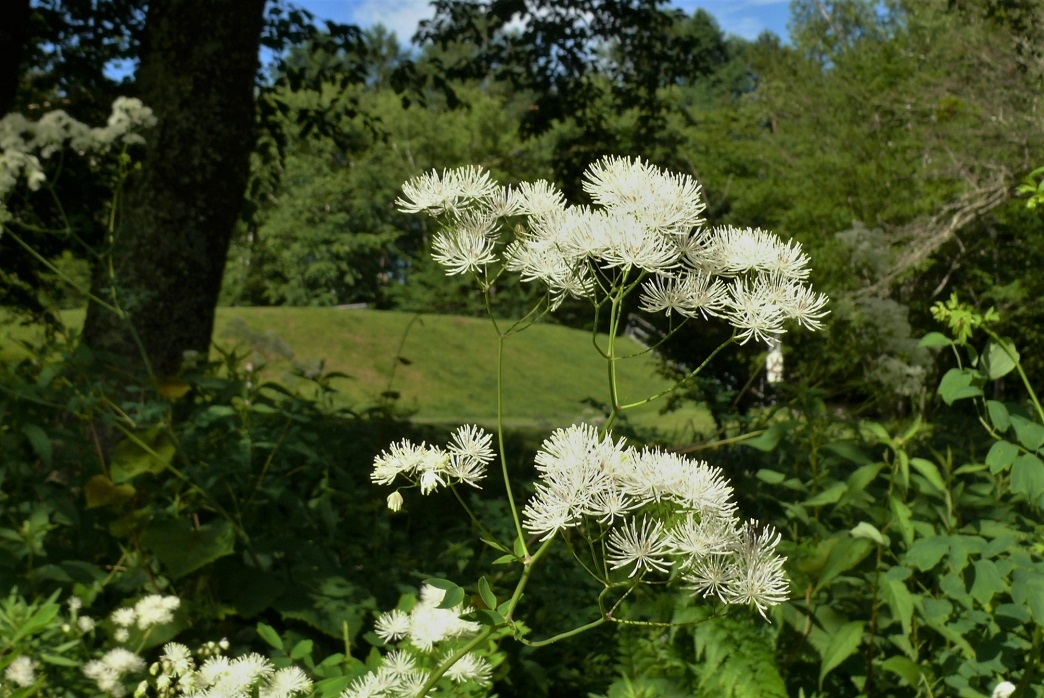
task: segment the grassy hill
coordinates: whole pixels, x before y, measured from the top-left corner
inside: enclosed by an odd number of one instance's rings
[[[399,391],[402,405],[415,411],[417,421],[491,423],[495,418],[497,336],[490,322],[483,319],[386,311],[280,307],[272,308],[219,308],[214,338],[217,345],[252,352],[254,364],[265,363],[265,377],[291,384],[294,366],[344,372],[349,378],[335,381],[341,403],[356,408],[371,405],[383,390]],[[600,404],[609,402],[606,362],[594,351],[589,333],[552,325],[536,325],[508,339],[505,352],[505,417],[509,425],[550,427],[598,417],[599,411],[583,401],[588,398]],[[631,423],[686,439],[707,429],[709,416],[697,406],[661,417],[656,403],[627,413]],[[667,382],[655,373],[656,360],[647,353],[619,364],[619,389],[623,402],[635,401],[666,388]],[[2,331],[11,337],[31,335],[31,330],[3,327]],[[638,353],[642,347],[627,339],[620,346],[625,353]],[[82,323],[83,312],[71,312],[65,317],[71,327]],[[9,340],[0,343],[8,357],[17,350]]]

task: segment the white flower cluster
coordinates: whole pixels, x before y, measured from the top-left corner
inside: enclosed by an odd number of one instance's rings
[[[119,97],[113,102],[111,114],[105,127],[91,127],[73,118],[62,110],[50,111],[34,122],[17,113],[9,113],[0,120],[0,201],[12,190],[21,176],[25,176],[31,189],[36,190],[46,179],[39,158],[46,159],[63,149],[68,148],[78,153],[103,152],[118,143],[130,144],[143,142],[137,131],[155,124],[156,120],[151,110],[135,98]]]
[[[437,643],[472,635],[480,630],[480,624],[460,618],[474,610],[462,604],[447,608],[439,608],[446,592],[426,583],[421,590],[419,600],[409,613],[398,609],[379,615],[374,630],[383,641],[390,644],[406,639],[408,647],[400,647],[387,653],[377,671],[358,677],[338,698],[414,698],[428,679],[428,673],[417,664],[416,652],[429,655],[435,652]],[[456,683],[474,682],[486,685],[491,679],[492,667],[486,659],[474,653],[466,653],[444,674]]]
[[[484,170],[473,166],[425,174],[403,184],[403,196],[396,201],[401,211],[446,215],[449,224],[433,239],[433,256],[451,275],[469,272],[487,275],[487,267],[500,263],[526,281],[541,281],[550,291],[553,309],[567,296],[597,300],[615,269],[629,282],[642,278],[641,306],[646,312],[723,318],[736,328],[738,341],[766,341],[784,332],[784,323],[791,320],[811,329],[820,329],[827,298],[807,285],[809,259],[797,241],[784,242],[772,233],[753,228],[704,227],[701,186],[690,176],[666,172],[640,159],[606,157],[589,166],[582,186],[596,206],[568,206],[562,193],[548,182],[524,183],[513,189],[497,185]],[[517,217],[525,218],[525,225],[513,225]]]
[[[486,466],[492,461],[494,456],[491,446],[492,435],[476,426],[464,425],[452,435],[450,443],[446,449],[424,444],[416,445],[406,440],[393,444],[375,459],[371,480],[377,484],[390,485],[399,475],[420,488],[425,495],[443,485],[464,483],[477,488],[482,488],[478,483],[486,476]],[[402,497],[396,492],[388,498],[389,509],[397,510],[401,507]]]
[[[754,605],[764,617],[767,608],[788,599],[788,584],[783,572],[784,559],[774,552],[781,536],[768,526],[759,532],[756,522],[742,522],[737,518],[732,489],[720,469],[654,448],[638,450],[608,436],[600,439],[595,428],[585,424],[557,430],[544,442],[535,460],[539,475],[535,494],[524,508],[524,528],[545,540],[566,529],[579,529],[586,535],[585,521],[594,520],[607,532],[604,538],[605,560],[612,569],[630,569],[630,575],[675,572],[695,592],[717,596],[724,603]]]
[[[6,668],[4,674],[6,680],[18,687],[23,688],[27,688],[33,685],[37,681],[36,670],[38,664],[28,656],[24,655],[18,655]]]
[[[140,630],[146,630],[153,626],[169,623],[173,620],[174,613],[180,605],[180,599],[175,596],[165,596],[153,594],[143,597],[132,607],[125,607],[115,610],[110,617],[113,624],[117,627],[114,636],[118,642],[126,642],[130,636],[129,629],[135,626]]]
[[[110,650],[100,658],[86,663],[82,670],[85,676],[96,683],[100,691],[117,698],[122,698],[127,692],[122,682],[124,675],[143,671],[147,665],[141,657],[127,649],[118,647]]]
[[[167,643],[158,662],[150,667],[157,695],[163,698],[182,696],[186,698],[248,698],[255,695],[259,698],[289,698],[301,694],[309,695],[313,683],[300,668],[293,666],[276,669],[268,659],[256,653],[231,658],[209,651],[202,653],[210,655],[199,665],[189,648],[179,643]],[[135,693],[136,698],[149,695],[150,681],[142,681]]]

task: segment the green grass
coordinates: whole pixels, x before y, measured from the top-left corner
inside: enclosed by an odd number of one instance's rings
[[[336,380],[339,403],[357,409],[372,405],[383,391],[398,391],[401,405],[415,411],[415,421],[493,423],[496,412],[496,364],[497,336],[489,320],[451,316],[417,315],[392,311],[276,307],[272,308],[219,308],[213,340],[221,347],[253,351],[255,362],[265,362],[264,375],[269,379],[293,384],[292,369],[296,366],[315,367],[322,360],[324,370],[347,373],[349,378]],[[593,348],[591,334],[554,325],[535,325],[507,339],[505,350],[505,421],[509,427],[551,427],[597,418],[601,411],[583,402],[609,403],[607,364]],[[658,402],[625,413],[632,424],[677,439],[689,439],[708,430],[710,423],[705,410],[694,406],[661,417]],[[625,404],[659,392],[669,384],[655,372],[656,360],[647,352],[619,363],[618,382],[621,399]],[[618,343],[621,354],[640,353],[641,347],[627,338]],[[9,336],[31,338],[32,328],[5,329]],[[82,323],[83,312],[69,312],[64,317],[71,327]],[[8,358],[17,352],[10,341],[0,341]]]

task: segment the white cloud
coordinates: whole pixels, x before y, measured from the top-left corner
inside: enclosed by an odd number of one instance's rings
[[[421,20],[430,18],[434,13],[429,0],[298,0],[293,4],[298,4],[313,13],[318,20],[330,19],[334,21],[368,28],[382,23],[386,28],[395,33],[402,44],[407,44],[415,33]]]

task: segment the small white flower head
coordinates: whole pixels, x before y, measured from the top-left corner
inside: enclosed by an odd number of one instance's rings
[[[411,620],[409,615],[403,611],[396,609],[382,614],[378,617],[375,626],[375,632],[382,641],[389,643],[397,641],[405,637],[410,633],[411,627]]]
[[[132,673],[144,671],[146,667],[145,661],[137,655],[124,648],[114,648],[98,659],[86,663],[82,670],[85,676],[94,681],[101,691],[112,695],[118,698],[126,694],[126,689],[122,682],[124,675]]]
[[[1016,688],[1016,685],[1008,681],[1001,681],[994,689],[991,695],[991,698],[1009,698],[1014,692]]]
[[[622,526],[611,530],[608,537],[606,558],[613,570],[633,566],[628,576],[633,577],[638,573],[657,571],[667,574],[670,570],[670,543],[664,532],[662,522],[643,515],[639,529],[638,521],[633,518]]]
[[[457,660],[447,671],[445,675],[456,683],[474,682],[485,685],[491,681],[492,668],[487,660],[469,651]]]
[[[771,527],[766,525],[759,533],[756,522],[749,521],[740,530],[740,540],[733,557],[736,568],[734,575],[728,586],[726,594],[729,603],[754,605],[764,618],[768,607],[784,602],[789,598],[789,585],[783,571],[784,559],[774,552],[782,536]]]
[[[703,223],[701,214],[705,208],[702,198],[700,185],[687,175],[669,173],[637,158],[633,159],[608,156],[590,165],[585,172],[583,187],[595,202],[610,211],[625,214],[637,218],[662,235],[682,234]]]
[[[16,686],[23,688],[27,688],[33,685],[36,681],[36,673],[37,663],[29,657],[25,655],[20,655],[13,660],[6,668],[4,674],[5,678]]]
[[[386,695],[386,691],[391,687],[388,676],[382,676],[378,673],[368,673],[354,679],[349,685],[339,696],[339,698],[382,698]]]
[[[83,605],[82,601],[79,597],[75,596],[70,596],[67,601],[67,605],[71,613],[76,613],[82,609]]]
[[[173,621],[174,613],[180,605],[180,599],[176,596],[163,596],[154,594],[142,598],[135,604],[134,611],[137,627],[144,630],[156,625],[166,624]]]
[[[384,657],[382,669],[386,669],[393,675],[399,677],[406,676],[416,668],[416,660],[409,652],[397,649],[387,653]]]
[[[114,634],[114,638],[116,642],[120,643],[124,643],[128,641],[130,637],[129,630],[125,627],[120,627],[115,630]]]
[[[462,206],[478,201],[489,201],[497,199],[499,186],[490,180],[489,173],[475,165],[444,171],[441,175],[433,171],[407,181],[403,186],[403,196],[395,202],[401,212],[414,213],[423,211],[436,215],[445,211],[453,212],[458,211]]]
[[[478,217],[472,215],[464,217],[454,228],[435,234],[432,245],[432,258],[445,268],[447,276],[477,272],[486,266],[495,263],[498,258],[496,252],[496,238],[491,236],[495,219],[488,216]]]
[[[400,511],[403,506],[403,498],[399,491],[397,490],[388,495],[387,500],[387,506],[391,511],[396,512]]]
[[[447,475],[457,480],[478,488],[478,481],[484,478],[486,466],[493,460],[494,454],[491,446],[492,434],[472,425],[466,425],[459,428],[453,435],[447,450],[450,456],[449,463],[446,469]]]
[[[313,683],[299,667],[289,666],[275,671],[266,684],[261,687],[258,694],[258,698],[288,698],[300,694],[306,694],[311,690]]]
[[[420,599],[409,614],[410,626],[408,636],[412,645],[423,652],[430,652],[436,643],[446,639],[460,637],[477,632],[482,628],[478,623],[464,620],[460,618],[473,610],[461,603],[449,609],[437,608],[442,602],[446,592],[433,586],[425,584],[421,589]]]
[[[86,634],[92,632],[95,628],[95,620],[89,616],[81,616],[77,618],[76,623],[77,630],[82,634]]]
[[[110,617],[113,624],[124,629],[131,626],[135,623],[135,609],[132,607],[125,607],[114,610]]]
[[[173,676],[181,676],[195,671],[195,662],[188,647],[180,643],[170,642],[165,645],[160,660],[164,672]]]

